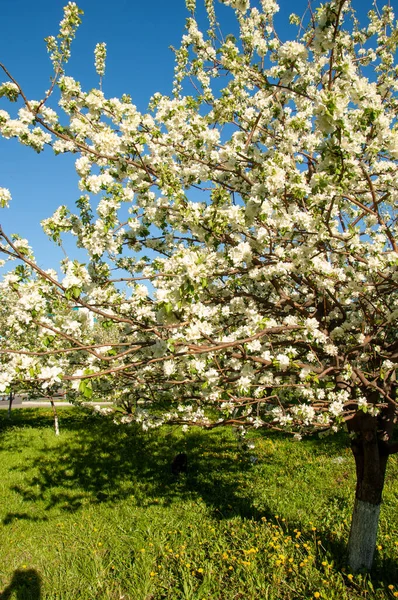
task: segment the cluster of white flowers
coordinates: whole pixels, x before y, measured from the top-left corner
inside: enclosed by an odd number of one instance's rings
[[[8,207],[11,200],[11,195],[10,191],[6,188],[0,188],[0,206],[4,208],[4,207]]]
[[[67,289],[74,287],[81,288],[86,284],[90,282],[91,280],[86,268],[75,261],[68,261],[64,268],[65,272],[65,276],[62,280],[62,285]]]
[[[294,41],[288,41],[280,46],[278,50],[278,54],[279,58],[282,63],[286,62],[290,63],[297,60],[301,60],[306,61],[308,54],[307,48],[302,44]]]
[[[97,74],[101,77],[103,77],[105,73],[106,49],[106,44],[102,42],[97,44],[94,51],[95,59],[95,67]]]
[[[47,389],[52,386],[61,382],[61,378],[60,376],[62,373],[62,368],[55,366],[42,367],[39,377],[42,381],[41,386],[43,389]]]
[[[19,95],[19,89],[17,85],[15,83],[8,81],[9,82],[5,82],[0,85],[0,97],[5,96],[12,102],[16,101]]]

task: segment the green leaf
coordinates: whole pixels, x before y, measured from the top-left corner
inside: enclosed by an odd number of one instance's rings
[[[89,399],[92,397],[93,393],[93,391],[91,387],[91,383],[90,383],[88,384],[87,384],[83,392],[84,397],[88,398]]]
[[[79,287],[75,286],[72,289],[72,297],[76,299],[78,299],[81,293],[81,289]]]
[[[172,303],[169,302],[164,305],[164,308],[167,315],[169,315],[171,314],[173,310],[173,306]]]

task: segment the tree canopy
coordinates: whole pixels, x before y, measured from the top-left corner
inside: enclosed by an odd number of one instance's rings
[[[0,130],[3,138],[15,137],[38,152],[49,144],[56,153],[75,152],[81,194],[74,214],[64,205],[42,224],[46,233],[58,244],[70,232],[89,255],[86,265],[67,258],[62,265],[64,277],[38,269],[27,241],[3,232],[2,252],[20,264],[3,278],[2,294],[16,296],[4,324],[16,346],[7,344],[3,387],[34,369],[46,388],[65,370],[74,389],[85,370],[95,384],[127,385],[133,395],[181,407],[165,417],[203,421],[203,406],[209,404],[223,416],[251,424],[324,428],[359,410],[376,413],[379,407],[393,402],[392,390],[398,347],[396,331],[397,303],[397,102],[396,31],[391,7],[369,12],[369,23],[361,29],[347,0],[321,5],[305,24],[293,14],[289,19],[300,26],[298,41],[281,42],[272,24],[278,5],[272,0],[265,0],[251,9],[247,1],[233,2],[241,38],[219,37],[214,7],[208,1],[209,32],[202,34],[195,20],[195,3],[187,2],[191,15],[177,55],[173,98],[154,93],[147,114],[140,114],[128,96],[107,99],[100,88],[86,91],[65,71],[81,12],[74,3],[67,4],[58,36],[46,39],[54,70],[51,87],[42,100],[29,100],[3,64],[8,80],[1,85],[0,95],[20,106],[14,118],[3,109],[0,114]],[[70,310],[71,304],[92,311],[100,324],[118,327],[120,347],[94,349],[90,327],[82,334],[82,323]],[[47,353],[10,359],[9,351],[24,343],[27,324],[31,338]],[[106,46],[97,44],[94,63],[101,80],[105,72]],[[78,354],[81,368],[74,370],[75,354],[59,350],[77,349],[88,346]],[[2,188],[2,205],[9,203],[10,191]],[[58,111],[48,106],[59,91]],[[128,207],[123,221],[118,214],[124,203]]]

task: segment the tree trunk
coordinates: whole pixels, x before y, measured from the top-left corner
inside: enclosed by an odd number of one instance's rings
[[[349,565],[353,571],[368,570],[372,567],[376,541],[382,494],[389,451],[386,443],[380,439],[380,422],[378,418],[359,411],[349,425],[349,429],[356,434],[351,445],[355,460],[357,480],[355,500],[348,546],[348,559]]]
[[[354,572],[356,572],[362,569],[370,570],[372,566],[377,537],[377,533],[380,510],[380,504],[376,505],[360,500],[356,497],[354,506],[348,547],[349,561],[349,565]]]
[[[54,416],[54,421],[55,435],[59,436],[59,421],[58,416],[54,402],[53,398],[50,399],[50,400]]]
[[[12,392],[9,393],[9,399],[8,397],[9,402],[8,411],[8,418],[11,419],[11,415],[12,405],[14,397],[15,394]]]

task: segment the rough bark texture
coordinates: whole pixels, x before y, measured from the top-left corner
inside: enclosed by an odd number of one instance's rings
[[[348,547],[349,558],[349,565],[355,571],[363,569],[369,570],[372,566],[377,534],[377,530],[388,456],[391,451],[385,440],[386,433],[385,429],[386,421],[385,415],[376,417],[359,412],[348,426],[351,432],[355,434],[351,445],[355,460],[357,480],[355,501]]]
[[[352,441],[351,445],[355,460],[357,477],[356,498],[365,502],[376,505],[381,503],[385,475],[388,456],[387,446],[380,438],[380,426],[378,418],[358,412],[355,421],[351,426],[351,430],[355,432],[356,436]]]
[[[378,525],[380,510],[380,504],[376,505],[362,501],[356,498],[353,513],[348,547],[349,559],[349,565],[354,572],[365,569],[370,570],[372,566],[376,542]]]

